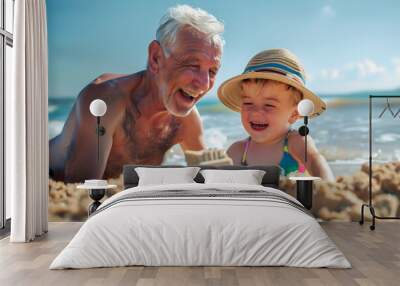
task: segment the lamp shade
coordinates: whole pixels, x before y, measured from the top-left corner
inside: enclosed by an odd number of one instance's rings
[[[314,109],[314,104],[311,100],[307,99],[302,99],[298,104],[297,108],[300,115],[301,116],[308,116],[313,113]]]
[[[92,101],[89,108],[92,115],[97,116],[95,117],[100,117],[104,115],[105,114],[107,110],[107,106],[105,102],[103,100],[99,99],[96,99]]]

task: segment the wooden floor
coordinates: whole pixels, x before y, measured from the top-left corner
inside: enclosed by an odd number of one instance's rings
[[[367,225],[361,226],[356,223],[332,222],[321,224],[352,264],[353,268],[348,270],[332,269],[314,269],[279,267],[132,267],[77,270],[48,270],[49,265],[54,258],[59,253],[80,227],[82,223],[50,223],[49,233],[43,237],[31,243],[25,244],[10,244],[8,237],[0,241],[0,286],[35,285],[69,286],[98,285],[165,285],[169,286],[188,285],[253,285],[257,286],[266,285],[381,285],[385,286],[400,285],[400,223],[379,221],[374,232],[370,231]]]

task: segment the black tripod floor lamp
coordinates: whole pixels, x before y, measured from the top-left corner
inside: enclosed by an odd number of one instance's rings
[[[388,217],[380,216],[376,215],[374,205],[373,207],[372,192],[372,144],[373,146],[372,137],[372,130],[373,132],[372,123],[372,103],[374,99],[379,99],[386,98],[386,104],[384,108],[381,112],[378,118],[382,117],[386,111],[390,112],[391,116],[394,118],[396,118],[400,112],[400,108],[395,114],[391,108],[389,100],[391,98],[400,98],[400,95],[370,95],[369,98],[369,162],[369,182],[368,203],[361,206],[361,218],[359,222],[362,226],[364,222],[364,209],[367,208],[369,209],[372,217],[372,223],[370,226],[370,230],[375,230],[375,219],[393,219],[398,220],[400,217]]]

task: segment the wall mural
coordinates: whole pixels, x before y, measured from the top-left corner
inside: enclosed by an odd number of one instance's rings
[[[50,220],[86,220],[90,200],[87,190],[78,188],[79,184],[90,179],[107,179],[109,184],[118,186],[107,191],[108,197],[122,190],[122,168],[124,164],[163,165],[256,165],[275,164],[281,166],[281,189],[295,196],[296,183],[288,177],[308,175],[322,178],[314,183],[313,214],[323,220],[359,220],[361,206],[368,198],[368,115],[368,95],[400,94],[400,53],[393,48],[399,41],[396,35],[397,16],[385,1],[379,5],[371,1],[355,1],[350,4],[327,1],[309,1],[306,8],[299,3],[254,3],[241,8],[239,1],[227,12],[222,2],[204,1],[200,4],[190,1],[183,5],[161,1],[149,4],[120,1],[116,4],[100,0],[94,6],[88,1],[47,1],[49,52],[49,210]],[[400,149],[398,145],[400,98],[377,98],[372,109],[374,129],[372,135],[374,164],[372,186],[373,198],[377,214],[387,216],[400,215],[399,199],[400,195]],[[185,21],[184,15],[190,15],[198,5],[206,21],[199,21],[196,28],[186,25],[174,32],[173,16]],[[387,33],[373,33],[377,28],[369,23],[371,12]],[[365,12],[357,14],[355,23],[353,13],[362,2]],[[377,46],[377,42],[389,44]]]

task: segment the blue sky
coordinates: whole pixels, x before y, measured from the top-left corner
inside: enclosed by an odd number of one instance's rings
[[[323,0],[291,1],[287,0],[261,1],[182,1],[80,0],[47,0],[49,55],[49,97],[75,97],[86,84],[100,74],[107,72],[118,73],[132,73],[145,68],[147,57],[147,45],[154,39],[159,20],[168,7],[178,4],[188,4],[208,11],[224,22],[225,26],[224,38],[226,42],[221,68],[217,78],[216,86],[208,95],[214,96],[218,85],[228,78],[241,72],[248,61],[255,53],[265,49],[280,47],[290,49],[302,60],[308,75],[307,86],[319,94],[335,94],[355,91],[391,89],[400,87],[400,1],[376,0],[333,1]]]

